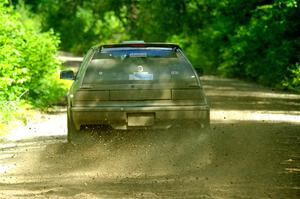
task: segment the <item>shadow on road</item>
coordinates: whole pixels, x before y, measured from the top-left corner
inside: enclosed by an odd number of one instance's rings
[[[204,77],[203,81],[212,105],[212,124],[210,134],[183,133],[183,131],[139,131],[104,133],[95,137],[90,141],[75,146],[67,143],[65,136],[57,136],[29,139],[3,145],[0,149],[0,160],[2,173],[0,168],[0,197],[23,198],[63,197],[70,198],[239,198],[298,198],[300,191],[300,148],[300,125],[298,121],[299,113],[299,95],[288,94],[271,90],[255,85],[234,80],[211,77]]]

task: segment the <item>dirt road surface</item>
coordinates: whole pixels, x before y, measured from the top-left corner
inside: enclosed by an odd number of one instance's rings
[[[211,104],[211,134],[208,136],[204,134],[195,135],[185,134],[179,132],[137,132],[106,134],[97,137],[97,141],[84,145],[74,146],[66,142],[66,113],[41,115],[40,120],[29,121],[27,126],[15,129],[7,138],[6,142],[0,144],[0,198],[300,198],[300,95],[291,94],[275,91],[252,84],[230,79],[224,79],[205,75],[202,80]]]

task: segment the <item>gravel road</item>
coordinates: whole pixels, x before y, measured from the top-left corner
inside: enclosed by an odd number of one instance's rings
[[[97,137],[97,141],[77,146],[66,143],[66,113],[60,113],[38,116],[39,120],[29,120],[27,126],[18,127],[11,132],[4,143],[0,143],[0,198],[231,198],[300,198],[300,95],[279,92],[253,84],[231,79],[226,79],[210,76],[204,76],[202,80],[212,108],[211,115],[211,132],[209,136],[202,134],[192,136],[178,132],[155,131],[151,132],[108,133]]]

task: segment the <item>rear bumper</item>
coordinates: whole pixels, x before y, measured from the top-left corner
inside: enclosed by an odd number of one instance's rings
[[[79,129],[81,125],[95,125],[100,124],[109,125],[116,129],[144,128],[169,128],[179,123],[190,122],[197,123],[205,125],[209,125],[210,115],[209,106],[205,105],[199,106],[170,106],[138,107],[112,107],[114,106],[106,107],[73,107],[69,108],[68,113],[74,123],[75,127]],[[137,116],[141,115],[141,119],[145,115],[153,117],[153,122],[147,125],[133,126],[129,125],[129,116],[133,114]]]

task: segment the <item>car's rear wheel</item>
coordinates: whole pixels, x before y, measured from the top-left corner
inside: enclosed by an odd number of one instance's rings
[[[70,119],[68,116],[67,123],[67,138],[68,142],[73,143],[73,142],[77,142],[79,140],[80,134],[80,130],[78,130],[76,129],[74,124]]]

